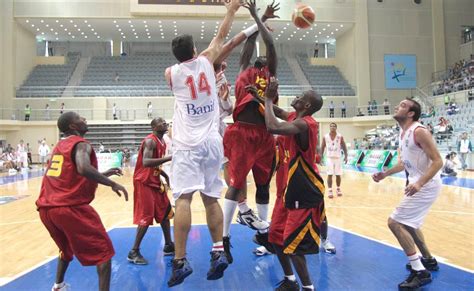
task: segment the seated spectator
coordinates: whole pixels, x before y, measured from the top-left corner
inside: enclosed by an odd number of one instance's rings
[[[445,158],[445,163],[442,170],[441,176],[447,177],[445,176],[450,176],[454,177],[457,176],[457,172],[453,169],[455,169],[455,164],[454,159],[456,155],[456,153],[452,152],[453,153],[448,153]]]
[[[448,108],[446,112],[449,115],[453,115],[459,112],[460,109],[457,106],[455,102],[450,102],[448,106]]]
[[[435,116],[436,112],[434,107],[432,107],[434,106],[430,107],[430,111],[427,113],[423,113],[421,114],[421,118],[427,118]]]

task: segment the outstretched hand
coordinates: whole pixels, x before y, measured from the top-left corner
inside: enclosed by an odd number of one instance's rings
[[[274,102],[278,96],[278,88],[279,84],[277,79],[275,78],[277,77],[272,76],[270,79],[269,85],[267,86],[266,93],[266,98],[272,100],[272,102]]]
[[[263,22],[264,21],[268,19],[279,18],[281,18],[277,15],[275,15],[275,12],[279,10],[280,10],[279,3],[276,3],[275,5],[275,0],[273,0],[273,2],[269,5],[267,7],[262,17]]]
[[[226,6],[227,10],[228,10],[236,12],[242,5],[242,4],[241,0],[224,0],[225,8]]]
[[[256,1],[254,0],[247,0],[243,6],[248,9],[251,15],[254,19],[258,18],[258,13],[259,9],[256,6]]]
[[[121,197],[123,193],[126,202],[127,200],[128,202],[128,193],[126,189],[121,185],[117,183],[114,183],[111,187],[114,192],[120,197]]]

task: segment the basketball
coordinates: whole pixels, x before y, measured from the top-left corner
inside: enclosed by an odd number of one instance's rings
[[[292,20],[294,24],[296,27],[304,29],[310,27],[313,23],[315,19],[315,13],[313,9],[309,6],[305,4],[297,4],[297,5],[294,10],[292,16]]]

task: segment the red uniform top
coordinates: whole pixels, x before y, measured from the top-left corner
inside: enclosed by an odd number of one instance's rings
[[[277,192],[277,197],[285,196],[285,203],[288,208],[308,208],[316,202],[310,197],[313,192],[320,192],[324,193],[324,187],[322,179],[319,176],[319,171],[315,163],[315,158],[317,151],[318,129],[318,124],[310,115],[302,118],[308,124],[308,133],[309,147],[305,151],[301,150],[297,142],[297,135],[287,136],[280,136],[277,140],[279,148],[283,147],[283,152],[280,156],[280,166],[278,170],[276,178]],[[296,116],[296,112],[291,112],[288,117],[289,122],[295,120]],[[294,200],[298,200],[300,205],[294,207],[288,207]],[[321,184],[323,188],[320,188]]]
[[[245,87],[249,85],[254,85],[257,89],[259,97],[264,97],[265,90],[269,82],[270,74],[267,65],[261,69],[250,67],[245,70],[238,75],[235,85],[235,94],[236,100],[233,113],[233,118],[235,122],[237,117],[242,111],[243,111],[247,104],[251,102],[256,101],[252,94],[248,93]],[[264,114],[264,107],[261,103],[259,109],[262,114]]]
[[[152,139],[156,143],[155,150],[153,154],[152,158],[156,159],[163,158],[166,152],[166,142],[162,141],[157,137],[153,134],[149,134],[142,142],[140,147],[133,177],[133,179],[147,185],[151,187],[161,188],[161,182],[160,178],[161,170],[161,165],[156,167],[143,167],[143,154],[145,141],[148,139]]]
[[[73,159],[72,154],[77,144],[83,142],[89,143],[85,139],[79,136],[71,135],[59,141],[53,150],[51,160],[43,179],[40,194],[36,204],[38,208],[48,207],[71,206],[89,204],[94,198],[97,186],[97,182],[90,180],[78,173],[76,165]],[[91,165],[97,169],[97,160],[95,152],[92,151],[90,157]]]

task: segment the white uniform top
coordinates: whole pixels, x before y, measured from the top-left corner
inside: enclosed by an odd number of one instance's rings
[[[406,131],[401,130],[399,138],[400,158],[404,165],[405,170],[409,173],[409,183],[415,183],[425,174],[427,170],[430,166],[432,162],[424,151],[415,141],[415,133],[416,128],[420,127],[425,128],[422,124],[418,122],[414,122]],[[438,172],[429,183],[438,179],[440,183],[440,176]]]
[[[171,67],[171,85],[173,94],[175,98],[173,121],[173,146],[174,150],[188,150],[198,146],[205,141],[207,137],[214,133],[218,134],[219,124],[219,112],[218,97],[216,91],[216,81],[213,67],[209,60],[204,56],[200,56],[196,58],[176,65]]]
[[[333,141],[331,138],[329,133],[324,136],[325,140],[327,152],[327,157],[332,158],[341,158],[342,154],[341,153],[341,145],[342,137],[343,136],[338,133],[337,133],[335,138]]]

